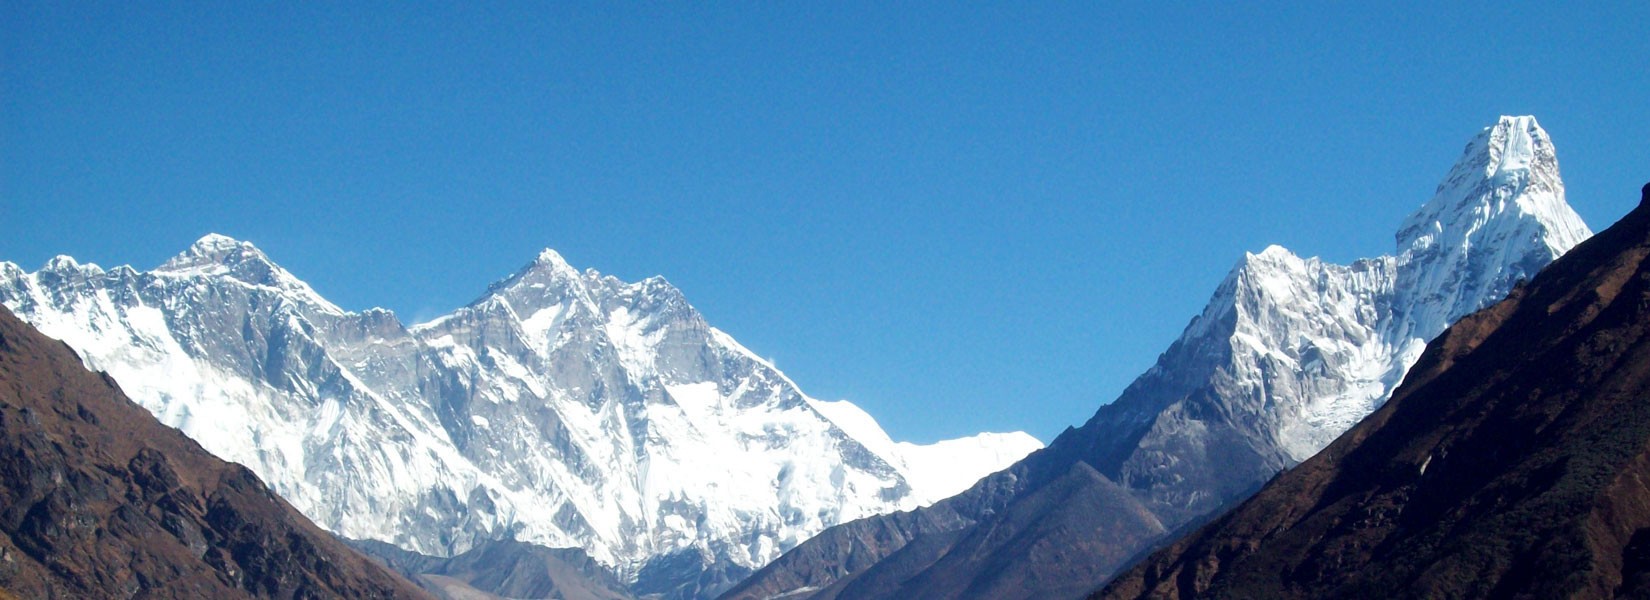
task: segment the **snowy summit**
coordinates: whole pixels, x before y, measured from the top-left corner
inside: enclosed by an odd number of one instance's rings
[[[556,547],[578,547],[646,587],[689,586],[688,594],[711,594],[828,526],[871,515],[914,508],[954,493],[1042,446],[1025,433],[989,434],[926,446],[892,442],[871,417],[849,403],[813,401],[776,368],[705,322],[678,290],[659,277],[631,284],[593,271],[578,272],[551,249],[465,307],[419,326],[405,327],[387,310],[345,313],[247,243],[211,234],[152,272],[82,267],[64,257],[36,274],[0,262],[0,300],[28,322],[77,349],[91,368],[108,371],[135,400],[221,457],[247,465],[310,518],[344,537],[380,540],[426,554],[460,553],[482,540],[510,538]],[[711,572],[684,577],[682,563]]]

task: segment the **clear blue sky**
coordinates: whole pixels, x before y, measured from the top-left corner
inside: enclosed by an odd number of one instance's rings
[[[1,2],[0,7],[0,257],[33,269],[59,252],[102,264],[152,268],[208,231],[250,240],[344,308],[389,307],[411,323],[461,306],[550,246],[574,263],[632,280],[662,273],[714,324],[769,358],[816,398],[855,400],[899,439],[927,441],[985,430],[1023,429],[1046,441],[1111,400],[1175,338],[1241,254],[1274,243],[1336,261],[1389,252],[1397,223],[1431,194],[1469,138],[1501,114],[1535,114],[1554,137],[1573,206],[1597,229],[1629,210],[1650,168],[1650,3],[1369,3],[1366,7],[1232,3],[695,3],[431,4],[212,2]]]

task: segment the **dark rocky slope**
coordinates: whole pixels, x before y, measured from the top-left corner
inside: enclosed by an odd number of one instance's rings
[[[1097,598],[1264,598],[1446,597],[1608,598],[1650,596],[1650,185],[1646,186],[1639,206],[1614,226],[1568,253],[1503,302],[1460,321],[1433,342],[1391,401],[1314,457],[1278,477],[1247,502],[1119,576]]]
[[[87,371],[68,346],[45,337],[0,306],[0,597],[50,598],[428,598],[421,590],[347,547],[308,521],[243,467],[221,461],[126,398],[107,376]]]
[[[1070,445],[1056,443],[1002,472],[986,477],[965,493],[923,509],[863,519],[830,530],[786,554],[722,597],[743,600],[798,597],[816,599],[989,597],[994,598],[1039,598],[1056,591],[1079,596],[1122,566],[1132,553],[1166,533],[1164,526],[1138,499],[1084,461],[1069,454]],[[1034,560],[999,560],[1009,553]]]

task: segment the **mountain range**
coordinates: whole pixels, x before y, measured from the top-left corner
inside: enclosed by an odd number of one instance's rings
[[[1431,340],[1455,320],[1497,301],[1592,233],[1566,203],[1552,140],[1532,117],[1503,117],[1472,139],[1432,197],[1398,227],[1395,253],[1342,265],[1300,257],[1277,245],[1244,257],[1217,289],[1207,306],[1150,369],[1080,427],[1068,429],[1043,449],[956,496],[915,511],[878,516],[834,527],[785,554],[730,591],[725,598],[1022,598],[1079,597],[1097,588],[1131,560],[1250,494],[1281,471],[1310,457],[1386,401]]]
[[[1390,401],[1313,458],[1277,477],[1245,503],[1118,577],[1096,598],[1436,598],[1440,597],[1641,598],[1650,595],[1650,402],[1650,217],[1650,185],[1645,186],[1639,206],[1610,228],[1571,251],[1499,304],[1462,319],[1433,341]]]
[[[279,498],[245,467],[223,462],[128,399],[108,376],[88,371],[70,348],[43,335],[0,306],[0,599],[200,598],[428,598],[418,588],[337,541]]]
[[[462,309],[410,327],[384,309],[345,312],[249,243],[211,234],[154,270],[106,269],[59,256],[34,273],[0,262],[0,304],[79,353],[79,360],[215,455],[247,465],[236,491],[272,489],[327,529],[442,598],[1078,598],[1180,533],[1200,531],[1130,571],[1105,593],[1130,597],[1357,595],[1397,585],[1426,596],[1442,581],[1491,582],[1469,595],[1540,583],[1554,590],[1641,590],[1633,489],[1640,431],[1625,400],[1640,377],[1622,357],[1636,351],[1636,261],[1645,235],[1612,233],[1527,287],[1524,282],[1592,234],[1566,203],[1552,140],[1531,117],[1505,117],[1473,138],[1432,197],[1399,226],[1394,254],[1338,265],[1273,246],[1240,260],[1202,311],[1151,368],[1081,427],[1069,428],[1046,448],[1025,433],[982,435],[925,446],[895,442],[858,406],[812,399],[769,363],[712,326],[662,277],[631,283],[573,268],[550,249]],[[310,543],[259,595],[414,595],[406,583],[330,540]],[[36,563],[106,584],[152,588],[155,581],[54,559],[23,546]],[[316,543],[367,578],[366,589],[326,574],[308,584]],[[1569,564],[1620,576],[1535,580],[1513,564]],[[262,548],[296,548],[267,537],[233,544],[233,560],[271,560]],[[1596,431],[1578,427],[1626,414],[1606,432],[1611,451],[1589,455]],[[245,590],[247,569],[218,560],[216,582]],[[1540,439],[1515,453],[1496,448],[1490,438],[1509,432]],[[34,574],[8,589],[60,590]],[[75,513],[73,500],[41,504],[50,515]],[[1506,510],[1557,515],[1565,518],[1517,521]],[[1258,491],[1260,495],[1223,518],[1216,515]],[[1589,374],[1572,389],[1563,386],[1569,372]],[[1451,477],[1425,477],[1434,459]],[[1444,529],[1478,540],[1464,549]],[[1650,223],[1640,209],[1622,223]]]
[[[635,283],[573,268],[549,249],[468,305],[429,322],[408,326],[387,310],[344,311],[247,242],[209,234],[155,270],[107,269],[59,256],[34,273],[0,262],[0,302],[43,332],[70,344],[92,369],[108,372],[136,402],[219,457],[245,465],[316,523],[345,538],[380,541],[422,555],[447,558],[501,539],[583,551],[640,595],[673,598],[710,597],[824,528],[863,517],[921,506],[958,492],[1042,445],[1025,433],[987,434],[925,446],[895,442],[858,406],[811,399],[771,364],[707,323],[676,288],[659,276]]]

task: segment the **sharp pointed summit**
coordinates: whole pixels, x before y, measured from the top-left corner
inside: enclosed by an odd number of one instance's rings
[[[583,298],[589,302],[591,292],[586,278],[553,249],[545,248],[538,253],[535,258],[510,275],[489,285],[486,292],[466,308],[480,308],[491,302],[507,301],[513,311],[520,313],[531,312],[541,306],[562,302],[566,298]]]
[[[1400,229],[1394,254],[1339,264],[1298,256],[1276,245],[1244,256],[1215,291],[1204,310],[1144,374],[1079,428],[1066,431],[1044,450],[911,517],[880,517],[831,529],[747,580],[729,598],[795,597],[876,599],[1073,597],[1091,591],[1134,555],[1169,533],[1245,496],[1279,472],[1311,456],[1385,402],[1429,341],[1455,319],[1499,299],[1591,233],[1564,201],[1552,142],[1531,117],[1503,117],[1475,137],[1436,193]],[[852,563],[839,562],[847,547],[857,548]],[[1096,475],[1073,480],[1074,471]]]
[[[535,265],[546,266],[552,267],[557,269],[574,270],[561,254],[552,249],[547,247],[540,251],[534,262]]]
[[[1485,129],[1471,141],[1430,200],[1407,219],[1397,234],[1398,252],[1424,252],[1435,246],[1459,250],[1475,245],[1492,245],[1496,236],[1509,234],[1497,225],[1514,224],[1541,236],[1552,249],[1573,247],[1592,233],[1567,203],[1554,147],[1550,138],[1533,117],[1503,117],[1494,125]]]
[[[1533,117],[1504,117],[1474,138],[1431,200],[1406,220],[1397,235],[1398,284],[1401,305],[1412,307],[1395,326],[1399,335],[1421,340],[1406,349],[1411,363],[1425,341],[1452,322],[1505,296],[1516,282],[1532,277],[1540,268],[1593,233],[1566,202],[1555,151],[1549,137]],[[1486,264],[1500,265],[1496,271],[1480,268]]]
[[[1650,519],[1644,482],[1650,475],[1650,370],[1650,262],[1650,187],[1645,188],[1641,206],[1548,266],[1506,300],[1464,318],[1434,339],[1392,400],[1311,459],[1272,480],[1252,498],[1120,576],[1094,598],[1420,598],[1445,597],[1642,598],[1650,594],[1650,565],[1644,558]]]

